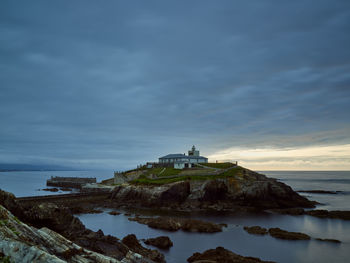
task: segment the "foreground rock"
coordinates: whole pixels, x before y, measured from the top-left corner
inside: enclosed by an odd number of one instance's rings
[[[251,226],[253,227],[244,226],[244,230],[248,232],[250,234],[262,235],[266,235],[268,232],[266,228],[263,228],[259,226]]]
[[[290,240],[310,240],[311,238],[307,234],[296,232],[291,232],[283,230],[279,228],[270,228],[268,232],[269,232],[270,235],[276,238]]]
[[[103,263],[108,262],[112,263],[121,262],[116,259],[85,249],[78,245],[68,240],[59,234],[45,227],[40,229],[37,229],[21,222],[6,209],[0,205],[0,253],[11,262],[31,262],[44,263],[49,262],[56,263],[71,262],[94,263],[92,262]],[[130,254],[129,257],[135,257],[136,260],[139,256]],[[124,262],[133,262],[124,260]]]
[[[236,167],[233,175],[222,178],[202,180],[190,180],[160,185],[125,184],[116,186],[111,194],[111,198],[115,203],[126,204],[131,206],[154,207],[159,207],[190,211],[214,209],[215,210],[231,210],[238,206],[251,207],[255,207],[261,209],[272,209],[298,207],[314,207],[314,203],[301,196],[290,187],[272,178],[268,178],[264,175],[240,167]]]
[[[241,256],[230,251],[222,247],[218,247],[215,249],[209,249],[202,253],[194,253],[191,257],[187,259],[188,262],[193,263],[199,262],[205,263],[203,262],[212,263],[251,263],[268,262],[272,263],[272,261],[263,261],[258,258]]]
[[[144,256],[145,257],[149,258],[154,261],[157,262],[161,262],[161,263],[165,262],[164,257],[164,255],[159,252],[160,251],[148,249],[142,246],[139,242],[134,234],[131,234],[123,238],[122,243],[128,247],[128,248],[134,252]]]
[[[163,249],[168,249],[173,246],[173,242],[171,241],[169,237],[165,236],[159,236],[161,237],[154,238],[150,238],[144,241],[145,244],[150,245]]]
[[[113,258],[125,262],[152,262],[151,260],[139,255],[137,261],[132,261],[132,255],[136,253],[130,251],[128,247],[123,244],[115,237],[108,235],[104,235],[102,231],[100,230],[96,232],[85,228],[85,227],[78,218],[74,217],[69,209],[60,207],[54,204],[46,203],[31,207],[23,207],[15,201],[15,195],[0,190],[0,205],[2,205],[9,210],[22,221],[38,229],[45,227],[60,234],[65,238],[84,248]],[[46,238],[50,238],[48,234],[41,242],[47,242]],[[80,263],[85,261],[76,261]]]
[[[139,223],[148,225],[149,227],[157,229],[161,229],[171,231],[177,231],[181,229],[187,232],[201,232],[208,233],[221,232],[223,227],[227,225],[221,224],[217,224],[210,222],[192,219],[175,218],[167,217],[160,217],[152,218],[138,217],[133,218],[129,218],[130,221],[135,221]]]
[[[312,210],[308,211],[305,211],[305,214],[321,218],[330,218],[337,219],[350,220],[350,211],[341,211],[335,210],[337,211],[318,210]]]

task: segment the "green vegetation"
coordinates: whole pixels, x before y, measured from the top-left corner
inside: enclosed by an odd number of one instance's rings
[[[226,162],[224,163],[201,163],[201,165],[213,168],[224,169],[230,168],[236,166],[236,165],[230,162]]]
[[[147,169],[147,172],[140,176],[140,178],[145,178],[152,174],[156,175],[158,177],[163,177],[174,176],[178,175],[181,171],[182,170],[171,168],[158,167],[156,168]]]
[[[147,176],[143,175],[139,177],[139,178],[132,181],[129,183],[137,184],[158,185],[168,184],[170,183],[189,180],[210,180],[220,178],[232,177],[241,176],[243,173],[243,168],[241,167],[235,167],[223,173],[214,175],[200,175],[178,176],[170,178],[163,177],[165,178],[150,179],[145,177]],[[153,169],[157,169],[159,168],[155,168]]]

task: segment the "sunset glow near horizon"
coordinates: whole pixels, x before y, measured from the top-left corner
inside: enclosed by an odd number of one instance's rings
[[[209,161],[212,162],[238,161],[239,165],[256,170],[299,170],[308,171],[315,170],[341,170],[350,171],[350,144],[344,145],[318,146],[291,148],[265,148],[255,149],[231,148],[209,155]]]

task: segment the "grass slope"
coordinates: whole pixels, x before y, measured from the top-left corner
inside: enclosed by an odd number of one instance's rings
[[[143,175],[139,177],[139,178],[132,181],[129,183],[136,184],[158,185],[160,185],[167,184],[175,182],[190,180],[210,180],[220,178],[233,177],[242,176],[243,172],[243,168],[241,167],[235,167],[231,169],[219,174],[213,175],[199,175],[181,176],[181,175],[174,177],[169,178],[163,177],[164,178],[150,179],[145,177],[147,176]],[[157,169],[159,168],[155,168],[153,169]]]

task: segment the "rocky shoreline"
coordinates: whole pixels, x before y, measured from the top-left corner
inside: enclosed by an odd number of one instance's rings
[[[10,257],[16,262],[16,251],[7,251],[9,246],[16,244],[24,251],[30,246],[37,246],[37,250],[31,252],[32,259],[37,259],[41,254],[47,260],[38,262],[113,262],[136,263],[165,262],[164,255],[157,250],[143,247],[137,237],[131,233],[121,240],[114,236],[106,235],[100,230],[96,232],[86,228],[74,214],[89,213],[102,213],[101,208],[113,208],[108,214],[116,216],[128,209],[157,209],[157,211],[175,211],[183,213],[204,212],[210,211],[222,214],[226,213],[267,212],[292,215],[308,215],[321,218],[350,219],[350,211],[304,210],[315,207],[315,203],[302,196],[283,183],[247,169],[243,169],[241,176],[200,180],[187,180],[161,185],[144,185],[128,183],[116,186],[109,196],[92,198],[78,202],[51,203],[55,200],[23,205],[17,201],[14,195],[0,190],[0,206],[1,210],[0,233],[3,240],[0,244],[0,254],[3,258]],[[226,225],[213,223],[200,220],[180,218],[171,216],[149,217],[136,215],[128,219],[153,228],[174,231],[182,230],[187,232],[210,233],[221,232]],[[195,253],[187,262],[266,262],[256,258],[243,257],[223,248],[219,247],[201,253]],[[277,238],[296,240],[308,240],[312,238],[303,233],[290,232],[277,228],[267,229],[257,226],[243,228],[249,233],[264,235],[268,234]],[[161,249],[168,249],[174,244],[167,236],[144,240],[145,244],[151,245]],[[336,243],[340,240],[316,238],[316,240]],[[30,239],[29,233],[35,233],[35,239]],[[49,236],[53,237],[49,243],[45,240]],[[131,214],[123,212],[125,216],[130,216]]]

